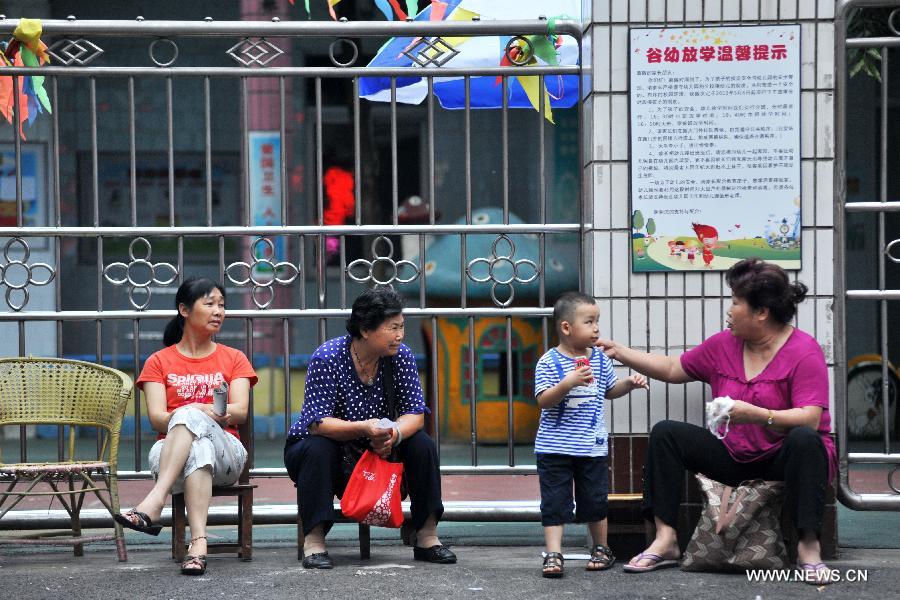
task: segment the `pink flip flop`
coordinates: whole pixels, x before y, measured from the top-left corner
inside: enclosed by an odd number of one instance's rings
[[[801,563],[797,563],[804,573],[804,583],[806,583],[817,586],[827,585],[833,583],[831,576],[831,569],[821,562],[815,563]]]
[[[648,560],[652,563],[645,566],[641,566],[629,563],[624,565],[623,571],[633,573],[641,573],[648,572],[660,569],[674,567],[678,565],[678,561],[674,559],[665,559],[659,555],[653,553],[643,552],[633,559],[633,561]]]

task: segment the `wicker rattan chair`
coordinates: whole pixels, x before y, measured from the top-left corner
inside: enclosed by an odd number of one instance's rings
[[[47,496],[58,499],[71,518],[71,531],[26,537],[0,536],[0,544],[34,544],[73,545],[75,556],[83,556],[83,543],[115,539],[119,561],[128,560],[122,527],[110,520],[115,529],[113,535],[82,536],[80,514],[86,492],[93,492],[110,514],[118,513],[117,463],[120,429],[126,407],[133,393],[132,379],[118,370],[82,361],[30,357],[0,359],[0,426],[59,425],[68,444],[61,443],[57,461],[6,463],[0,455],[0,520],[25,498]],[[77,426],[96,428],[99,436],[78,438]]]

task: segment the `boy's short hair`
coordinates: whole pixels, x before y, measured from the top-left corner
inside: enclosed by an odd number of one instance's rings
[[[554,305],[553,317],[558,331],[563,321],[571,321],[578,306],[582,304],[587,304],[591,305],[596,304],[596,299],[580,291],[570,291],[562,294],[557,300]]]

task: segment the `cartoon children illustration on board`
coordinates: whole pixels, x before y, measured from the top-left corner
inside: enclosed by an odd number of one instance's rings
[[[697,248],[692,245],[687,248],[687,258],[690,264],[692,265],[694,264]]]
[[[703,244],[702,251],[702,257],[706,267],[711,269],[711,263],[714,257],[713,250],[718,247],[718,232],[716,228],[712,226],[703,224],[692,223],[692,227],[699,241]]]

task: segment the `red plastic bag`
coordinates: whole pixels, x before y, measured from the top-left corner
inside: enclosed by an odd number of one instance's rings
[[[393,463],[381,458],[371,450],[366,450],[357,463],[351,475],[341,500],[341,510],[346,517],[366,525],[396,528],[402,527],[403,519],[401,500],[401,486],[403,467],[402,463]]]

